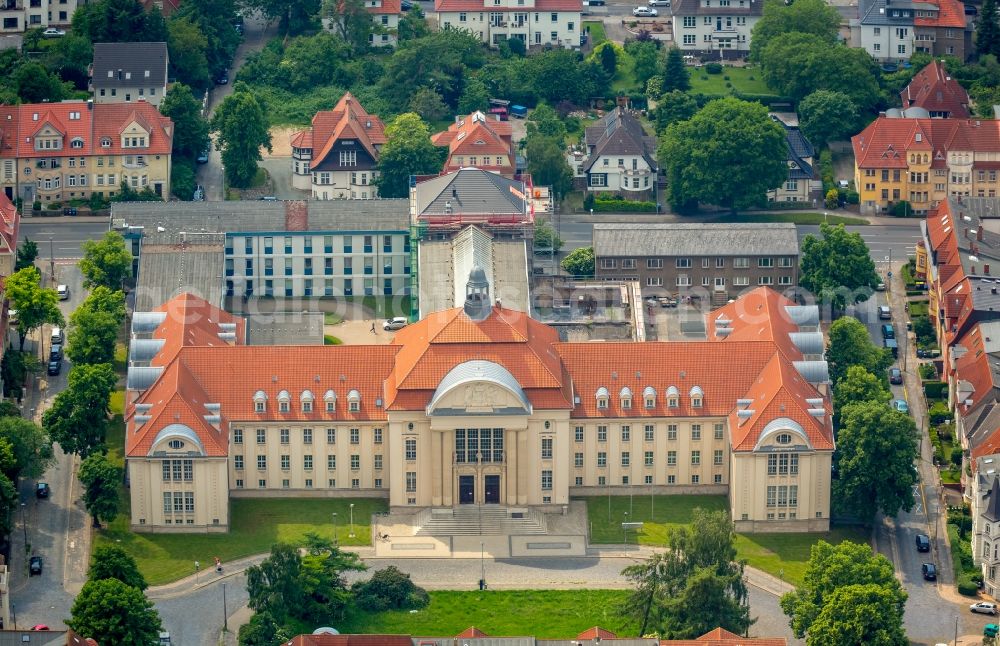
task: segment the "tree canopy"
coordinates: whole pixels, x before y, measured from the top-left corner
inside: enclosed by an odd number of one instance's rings
[[[118,488],[123,479],[123,468],[115,464],[104,453],[94,452],[89,455],[82,461],[79,472],[79,478],[84,487],[84,493],[83,498],[86,509],[92,518],[94,527],[101,527],[101,521],[110,522],[118,516],[120,499],[118,492]]]
[[[15,271],[17,271],[33,265],[39,253],[37,243],[29,238],[25,237],[16,251]]]
[[[52,441],[44,430],[32,421],[16,416],[2,416],[0,420],[0,438],[10,444],[14,459],[14,465],[12,470],[6,472],[10,479],[15,481],[20,477],[31,479],[40,478],[53,461],[53,452]]]
[[[844,406],[839,410],[840,422],[837,438],[837,451],[834,458],[838,476],[832,483],[832,499],[838,512],[858,519],[870,524],[878,513],[893,517],[901,510],[910,511],[914,504],[913,488],[917,481],[914,462],[918,456],[917,431],[913,418],[880,401],[865,401]]]
[[[217,134],[217,146],[222,152],[222,158],[227,180],[230,185],[239,188],[249,187],[256,176],[258,162],[262,160],[261,147],[271,151],[271,137],[263,108],[247,85],[237,82],[232,93],[216,108],[211,123],[211,130]]]
[[[852,317],[842,317],[833,322],[829,328],[826,355],[832,381],[836,392],[836,388],[852,366],[857,366],[874,375],[883,375],[892,362],[892,357],[890,352],[873,344],[864,324]]]
[[[723,206],[734,209],[753,203],[787,179],[787,147],[784,129],[770,118],[764,105],[724,97],[710,102],[687,121],[676,122],[669,126],[661,138],[657,157],[666,168],[670,200],[676,208],[699,202]]]
[[[769,42],[760,53],[764,79],[769,86],[784,96],[799,100],[818,90],[838,91],[848,96],[860,110],[871,110],[877,106],[881,96],[877,85],[873,61],[864,49],[832,44],[820,36],[798,32],[792,32]]]
[[[201,103],[193,94],[189,87],[180,83],[171,85],[160,106],[161,113],[170,118],[174,123],[173,154],[192,160],[196,159],[200,153],[208,148],[210,142],[208,134],[208,124],[201,114]]]
[[[112,364],[81,364],[73,367],[69,374],[68,387],[56,395],[52,405],[43,415],[43,426],[51,437],[66,453],[76,453],[84,457],[104,447],[110,396],[117,380]]]
[[[134,558],[118,545],[101,544],[96,547],[93,553],[88,573],[88,580],[116,579],[132,587],[142,590],[147,589],[147,583],[142,575]]]
[[[668,49],[667,52],[663,77],[662,91],[665,93],[675,91],[687,92],[690,88],[690,76],[688,71],[684,64],[682,53],[678,47],[675,46]]]
[[[894,574],[894,566],[882,554],[874,554],[868,545],[845,541],[835,546],[822,540],[812,546],[803,584],[781,598],[781,607],[790,620],[791,629],[798,638],[807,637],[808,646],[851,646],[855,644],[884,644],[888,646],[904,646],[907,642],[902,623],[907,594]]]
[[[67,354],[74,364],[88,364],[113,363],[116,341],[125,319],[125,303],[124,292],[114,291],[102,285],[96,287],[70,317],[67,335]]]
[[[58,306],[58,295],[55,289],[41,287],[40,271],[32,265],[11,274],[6,280],[5,291],[11,308],[17,311],[17,328],[20,339],[20,349],[23,350],[24,341],[27,333],[45,324],[64,325],[64,318]]]
[[[411,175],[433,174],[439,171],[447,149],[435,147],[430,140],[430,130],[418,114],[410,112],[398,116],[385,128],[386,142],[380,150],[378,165],[379,177],[375,180],[382,198],[409,196],[409,180]]]
[[[557,138],[537,134],[527,138],[526,153],[528,161],[527,170],[538,185],[550,185],[556,198],[560,199],[572,189],[573,173],[568,163],[563,146]]]
[[[891,398],[891,393],[886,387],[884,378],[879,377],[868,371],[864,365],[850,365],[845,374],[834,386],[834,403],[836,408],[841,408],[852,403],[871,401],[887,404]]]
[[[870,255],[870,250],[859,233],[848,232],[843,224],[833,225],[824,222],[820,227],[821,239],[809,233],[801,242],[800,285],[811,291],[816,298],[839,309],[850,303],[862,302],[868,299],[880,280]]]
[[[593,247],[581,247],[572,251],[561,261],[560,266],[571,275],[581,277],[593,277],[595,273],[595,257]]]
[[[837,39],[841,18],[836,9],[821,0],[797,0],[788,4],[782,0],[765,0],[762,16],[753,27],[750,47],[752,60],[760,62],[762,52],[769,43],[792,32],[797,32],[815,35],[832,46]]]
[[[103,642],[122,646],[146,646],[157,642],[161,628],[160,618],[153,605],[138,588],[126,584],[116,579],[89,580],[77,596],[71,608],[71,618],[65,623],[80,635],[98,635]]]
[[[991,55],[1000,58],[1000,21],[998,21],[996,0],[983,0],[976,26],[975,39],[975,47],[978,56]]]
[[[120,290],[126,278],[131,275],[132,263],[132,256],[125,244],[124,238],[118,232],[108,231],[101,240],[87,240],[82,243],[83,257],[78,264],[84,277],[84,286],[88,288],[104,286],[112,290]]]
[[[820,148],[832,141],[841,140],[856,133],[858,121],[858,109],[851,97],[841,92],[826,90],[817,90],[804,98],[799,105],[799,113],[802,132],[815,147]]]

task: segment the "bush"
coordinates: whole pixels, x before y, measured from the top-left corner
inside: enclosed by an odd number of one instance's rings
[[[35,200],[32,206],[32,210],[36,211],[40,211],[42,207],[42,204],[40,200]]]
[[[846,191],[845,200],[848,204],[859,204],[860,200],[860,196],[858,192],[851,190]]]
[[[892,211],[892,215],[899,217],[911,217],[915,215],[912,207],[909,202],[905,200],[901,200],[894,205]]]
[[[428,606],[429,598],[425,590],[415,585],[408,574],[402,572],[394,566],[389,567],[376,571],[368,581],[361,581],[354,584],[353,589],[356,603],[363,609],[370,612],[378,612],[389,610],[419,609]]]
[[[936,435],[941,441],[950,442],[954,436],[954,422],[947,422],[939,425],[936,430]]]
[[[62,203],[57,201],[58,202],[53,202],[48,205],[47,208],[49,210],[58,210],[62,208]]]
[[[588,191],[585,195],[583,202],[583,206],[586,211],[589,211],[594,208],[594,203],[595,201],[594,194]]]
[[[973,597],[977,595],[978,589],[977,583],[972,578],[970,574],[962,573],[958,578],[956,583],[957,585],[958,592],[963,595]]]
[[[723,77],[725,81],[729,81],[731,80],[729,75],[724,75]]]
[[[705,64],[704,69],[707,74],[721,74],[723,70],[723,66],[719,63],[715,62],[712,62]]]
[[[946,422],[952,417],[952,414],[945,403],[941,401],[937,401],[929,408],[929,415],[931,424],[936,425]]]
[[[963,449],[959,446],[954,446],[951,451],[950,459],[952,463],[956,466],[961,466],[963,457]]]
[[[592,209],[596,212],[620,212],[643,213],[656,212],[656,202],[636,201],[621,199],[595,199]]]
[[[925,364],[920,364],[918,369],[921,379],[926,380],[932,380],[937,376],[937,372],[935,367],[933,363],[923,363]]]
[[[947,390],[947,384],[939,381],[933,381],[931,382],[926,382],[924,385],[925,397],[933,399],[940,399]]]

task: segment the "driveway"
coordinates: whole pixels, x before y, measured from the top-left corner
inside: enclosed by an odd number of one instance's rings
[[[259,163],[259,167],[264,168],[269,174],[274,187],[271,194],[280,200],[306,200],[310,198],[310,191],[300,190],[292,187],[292,170],[290,158],[274,157],[269,157],[264,159]]]

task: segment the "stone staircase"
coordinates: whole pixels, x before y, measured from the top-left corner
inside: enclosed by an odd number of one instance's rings
[[[548,533],[544,517],[533,510],[521,508],[513,509],[497,505],[463,505],[452,509],[432,509],[429,514],[421,518],[422,522],[415,532],[416,536],[496,535],[542,535]]]

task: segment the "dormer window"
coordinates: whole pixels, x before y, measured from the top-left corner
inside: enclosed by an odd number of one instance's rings
[[[172,440],[168,442],[168,446],[170,449],[177,450],[184,448],[184,442],[180,440]]]
[[[313,412],[313,405],[314,397],[310,390],[306,390],[301,394],[300,399],[301,406],[302,412],[309,413]]]
[[[704,395],[702,390],[699,386],[695,386],[690,390],[691,406],[694,408],[702,408],[703,397]]]
[[[111,147],[112,142],[111,138],[107,137],[102,137],[101,140],[100,144],[102,148],[107,148]]]
[[[83,138],[76,137],[71,140],[70,144],[71,148],[76,149],[82,149],[84,145]]]
[[[352,412],[360,412],[360,402],[361,398],[360,393],[356,390],[351,390],[348,395],[349,411]]]
[[[283,389],[278,395],[279,408],[279,412],[286,413],[290,411],[290,396],[288,392]]]
[[[786,445],[792,443],[792,436],[788,433],[781,433],[776,436],[775,440],[777,444]]]
[[[632,394],[631,390],[627,387],[623,387],[619,394],[620,404],[622,409],[631,409],[632,405]]]
[[[651,409],[655,408],[655,401],[656,393],[655,389],[648,385],[643,392],[644,405],[646,409]]]
[[[254,403],[254,409],[256,413],[264,413],[266,410],[266,402],[267,398],[266,394],[262,391],[258,391],[256,392],[253,399]]]
[[[678,389],[674,386],[670,386],[666,392],[666,396],[669,408],[679,408],[679,393]]]
[[[336,399],[336,395],[333,390],[329,390],[324,394],[324,398],[325,408],[327,413],[333,413],[335,410]]]
[[[600,410],[607,409],[609,405],[609,393],[605,387],[600,387],[596,393],[597,407]]]

